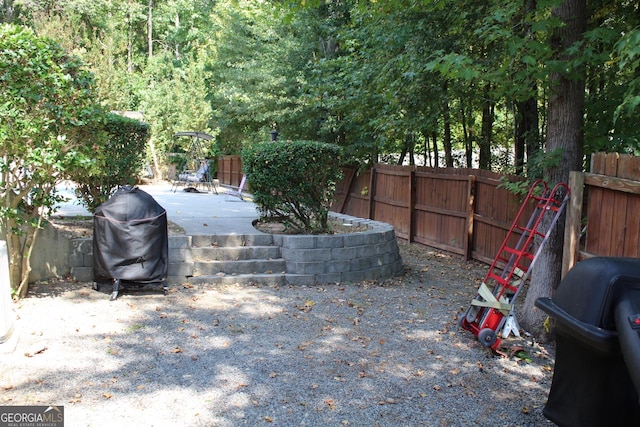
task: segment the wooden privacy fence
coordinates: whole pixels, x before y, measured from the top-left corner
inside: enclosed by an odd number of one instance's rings
[[[376,164],[373,168],[361,171],[350,168],[344,168],[344,179],[337,184],[336,197],[331,209],[344,214],[386,222],[393,226],[398,237],[462,255],[466,259],[474,259],[488,263],[492,263],[524,199],[499,186],[505,179],[512,182],[521,181],[521,177],[497,174],[489,171],[461,168],[435,168]],[[572,172],[570,181],[571,197],[567,212],[565,233],[563,273],[581,260],[592,256],[620,256],[640,258],[640,157],[617,154],[596,153],[592,155],[590,173]],[[222,184],[238,186],[242,175],[241,156],[220,156],[218,176]]]
[[[522,178],[473,169],[451,169],[405,166],[377,165],[371,169],[357,173],[353,170],[345,169],[345,178],[337,187],[336,201],[331,210],[354,216],[372,219],[392,224],[398,237],[462,255],[467,259],[476,259],[488,263],[492,262],[517,214],[523,198],[499,186],[504,180],[517,181]]]
[[[592,155],[590,173],[571,172],[570,184],[572,195],[568,211],[565,232],[563,270],[565,274],[576,262],[595,256],[640,258],[640,157],[611,153],[597,153]]]
[[[243,174],[241,157],[237,155],[227,155],[223,156],[218,156],[218,166],[217,177],[220,183],[220,184],[229,186],[238,187],[240,184]]]

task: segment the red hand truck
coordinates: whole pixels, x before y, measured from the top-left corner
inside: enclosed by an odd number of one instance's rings
[[[544,181],[538,180],[531,187],[519,211],[483,281],[479,288],[477,296],[472,302],[465,314],[460,317],[459,324],[462,328],[473,333],[483,345],[496,351],[501,343],[497,333],[503,328],[508,317],[513,315],[514,302],[522,289],[541,250],[548,239],[564,209],[569,198],[569,187],[564,183],[559,183],[550,190]],[[533,211],[526,225],[521,225],[530,202],[534,204]],[[536,252],[532,253],[536,235],[542,239]],[[540,225],[549,223],[546,233],[539,231]],[[520,234],[516,244],[511,244],[515,239],[513,234]],[[544,216],[552,217],[551,222],[543,221]],[[494,282],[493,291],[488,287]]]

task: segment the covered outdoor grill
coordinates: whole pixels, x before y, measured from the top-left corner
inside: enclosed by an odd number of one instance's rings
[[[121,286],[125,288],[131,286],[141,287],[148,285],[162,286],[163,292],[167,293],[166,281],[168,269],[168,234],[166,210],[147,193],[136,187],[122,186],[109,199],[97,208],[94,215],[93,246],[94,289],[99,290],[101,285],[109,283],[113,285],[111,300],[116,299]]]

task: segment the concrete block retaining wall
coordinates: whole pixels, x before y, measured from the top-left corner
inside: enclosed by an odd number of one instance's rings
[[[191,251],[191,236],[169,236],[168,242],[169,250],[169,256],[168,281],[171,283],[183,283],[186,278],[193,275],[194,267],[193,259]],[[72,279],[84,282],[93,281],[93,243],[91,238],[70,239],[69,269],[69,273]]]
[[[331,213],[348,225],[368,227],[367,231],[347,234],[325,235],[272,235],[273,245],[280,247],[281,256],[286,265],[285,283],[300,285],[309,285],[340,282],[352,282],[390,278],[403,273],[403,266],[393,227],[385,223]],[[198,236],[169,236],[169,276],[167,280],[169,284],[187,283],[194,273],[194,258],[192,252],[192,240]],[[93,281],[92,239],[70,239],[68,260],[69,264],[69,275],[74,279],[80,281]]]
[[[287,283],[306,285],[340,282],[355,282],[363,280],[374,280],[392,277],[403,273],[403,266],[393,227],[389,224],[332,213],[333,217],[356,227],[361,226],[368,227],[367,231],[348,234],[324,235],[274,235],[274,244],[280,246],[282,258],[286,261]]]

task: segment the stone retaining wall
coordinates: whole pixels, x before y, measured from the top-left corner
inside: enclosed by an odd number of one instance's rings
[[[389,224],[332,213],[333,217],[355,227],[362,226],[367,227],[368,231],[347,234],[325,235],[274,235],[274,244],[280,246],[282,258],[286,261],[287,282],[306,285],[322,283],[353,282],[364,280],[374,280],[392,277],[403,273],[403,266],[393,227]]]
[[[385,223],[331,213],[346,224],[368,227],[368,231],[345,234],[327,235],[272,235],[273,244],[280,247],[281,256],[286,262],[286,271],[283,275],[284,283],[300,285],[309,285],[340,282],[352,282],[383,279],[402,274],[403,266],[393,227]],[[69,240],[68,266],[56,266],[49,270],[50,277],[63,277],[66,270],[72,279],[84,282],[93,281],[93,250],[91,237]],[[194,261],[191,248],[192,236],[169,236],[169,261],[168,284],[178,284],[188,282],[194,273]],[[40,271],[39,280],[44,279],[47,274]]]

